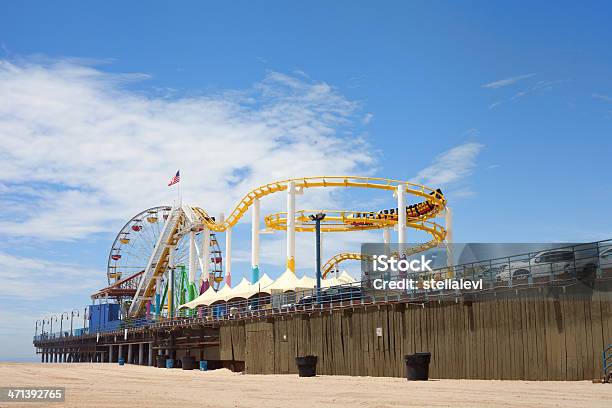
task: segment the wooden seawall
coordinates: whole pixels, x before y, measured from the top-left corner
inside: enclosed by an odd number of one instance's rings
[[[247,374],[297,373],[294,357],[312,354],[318,356],[317,374],[330,375],[384,376],[404,377],[404,355],[421,351],[431,351],[430,378],[557,380],[588,380],[601,377],[601,353],[605,344],[612,344],[612,306],[610,284],[600,284],[596,291],[572,288],[551,292],[547,287],[501,295],[483,295],[471,300],[445,301],[440,303],[433,301],[422,304],[403,303],[362,306],[332,311],[315,311],[308,314],[293,314],[261,320],[248,320],[220,323],[220,360],[244,361]]]

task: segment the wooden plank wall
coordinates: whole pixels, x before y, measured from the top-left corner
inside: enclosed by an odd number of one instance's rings
[[[605,344],[612,344],[612,291],[596,291],[589,297],[569,291],[547,296],[540,293],[517,297],[493,297],[466,302],[429,302],[424,305],[405,304],[377,305],[302,315],[291,315],[263,321],[232,322],[222,326],[220,331],[221,359],[244,361],[248,373],[271,374],[297,373],[294,357],[312,354],[318,356],[317,373],[324,375],[389,376],[404,377],[403,355],[421,351],[431,351],[430,377],[436,378],[555,380],[587,380],[601,377],[601,353]],[[377,336],[377,328],[382,329],[382,336]]]

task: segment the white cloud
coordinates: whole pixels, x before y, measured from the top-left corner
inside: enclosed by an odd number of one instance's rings
[[[73,264],[55,262],[42,259],[16,256],[0,252],[0,294],[0,298],[23,299],[36,299],[40,300],[54,297],[58,298],[63,296],[80,292],[88,293],[99,286],[104,275],[103,271],[88,268]]]
[[[480,86],[484,88],[495,89],[512,85],[524,79],[532,77],[536,75],[535,73],[531,73],[527,74],[518,76],[499,80],[485,84]]]
[[[367,113],[362,119],[362,123],[367,124],[369,124],[372,120],[374,116],[372,113]]]
[[[471,175],[473,170],[476,165],[476,159],[484,145],[474,142],[468,142],[452,148],[441,154],[433,161],[431,165],[423,169],[417,174],[416,181],[431,186],[445,186],[459,181]]]
[[[612,102],[612,97],[606,95],[600,94],[593,94],[592,96],[593,98],[602,100],[608,102]]]
[[[492,110],[499,106],[503,103],[502,101],[498,101],[496,102],[495,102],[489,105],[488,109],[491,110]]]
[[[180,167],[184,200],[216,213],[229,210],[250,188],[279,179],[296,176],[366,173],[374,160],[367,150],[354,147],[365,146],[355,127],[360,121],[359,105],[347,99],[326,83],[270,71],[264,79],[249,89],[194,96],[171,97],[153,96],[129,88],[132,83],[148,77],[141,74],[111,74],[77,60],[8,62],[0,60],[0,197],[6,210],[0,217],[0,234],[55,240],[79,239],[95,233],[114,231],[127,219],[144,208],[169,203],[175,198],[175,190],[165,187],[168,180]],[[313,197],[325,201],[331,192],[317,192]],[[343,147],[349,142],[354,148],[347,150]]]

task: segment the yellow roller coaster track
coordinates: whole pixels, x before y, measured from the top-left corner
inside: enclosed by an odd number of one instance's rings
[[[244,196],[224,222],[215,222],[202,208],[194,207],[194,211],[208,228],[214,231],[221,232],[235,225],[246,212],[255,200],[277,192],[286,190],[289,182],[294,182],[297,189],[311,188],[352,187],[395,191],[398,185],[406,185],[405,192],[412,195],[423,197],[433,204],[431,210],[426,213],[415,216],[408,216],[407,227],[421,230],[427,232],[432,236],[432,240],[410,249],[412,253],[426,250],[437,245],[445,239],[446,231],[440,225],[426,220],[436,217],[446,207],[446,201],[444,197],[433,189],[422,185],[393,179],[350,176],[320,176],[303,178],[289,179],[267,184],[252,190]],[[397,214],[380,216],[374,212],[345,211],[335,210],[302,210],[296,212],[296,232],[309,232],[314,231],[314,223],[310,219],[309,215],[319,212],[324,212],[326,217],[321,229],[324,232],[339,232],[385,228],[397,225]],[[360,254],[352,253],[341,253],[329,259],[323,267],[323,278],[340,262],[347,260],[358,260],[362,259]],[[265,217],[265,223],[267,228],[278,230],[286,230],[286,213],[280,212]]]
[[[342,232],[377,229],[392,227],[397,223],[397,215],[388,215],[376,213],[371,217],[367,218],[358,216],[369,213],[355,211],[328,210],[301,210],[296,212],[296,225],[295,230],[299,232],[314,232],[316,223],[309,217],[317,213],[323,213],[327,215],[321,224],[321,232]],[[407,255],[423,251],[436,246],[446,238],[446,231],[442,226],[430,221],[408,221],[405,226],[426,232],[432,236],[430,241],[408,249]],[[348,260],[360,260],[364,258],[360,253],[340,253],[329,259],[322,268],[323,278],[341,262]],[[276,230],[285,230],[287,223],[285,211],[265,216],[265,223],[267,227]]]
[[[222,232],[236,224],[242,217],[253,203],[255,199],[259,199],[274,193],[286,190],[289,183],[293,182],[297,189],[344,187],[363,188],[395,191],[398,185],[405,185],[405,192],[412,195],[423,197],[434,204],[434,210],[425,215],[416,217],[409,217],[409,219],[426,220],[434,217],[445,208],[446,202],[445,198],[437,194],[435,190],[425,186],[399,180],[350,176],[312,177],[289,179],[267,184],[254,189],[245,195],[223,222],[217,222],[201,208],[197,207],[192,208],[206,227],[215,232]]]

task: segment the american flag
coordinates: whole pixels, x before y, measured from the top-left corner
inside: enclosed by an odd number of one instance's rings
[[[169,186],[171,186],[175,184],[179,183],[180,179],[180,176],[179,171],[177,171],[175,176],[171,179],[168,185]]]

